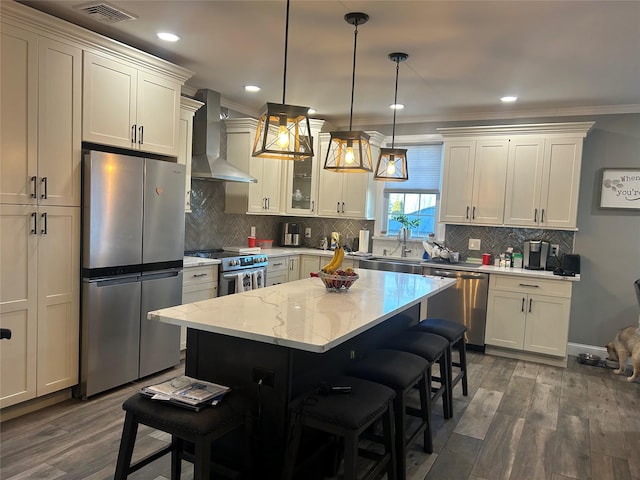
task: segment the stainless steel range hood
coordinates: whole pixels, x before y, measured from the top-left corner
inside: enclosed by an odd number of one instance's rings
[[[191,177],[197,179],[251,183],[256,183],[257,179],[229,163],[226,159],[222,158],[220,154],[221,123],[220,114],[220,93],[206,89],[196,91],[194,98],[205,103],[195,114],[193,130],[193,149]]]

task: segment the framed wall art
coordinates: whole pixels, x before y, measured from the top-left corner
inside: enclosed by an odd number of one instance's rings
[[[640,209],[640,169],[636,168],[617,168],[613,169],[604,169],[602,177],[601,190],[600,207],[605,208],[634,209]]]

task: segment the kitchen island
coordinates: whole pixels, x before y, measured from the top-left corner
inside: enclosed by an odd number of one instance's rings
[[[198,378],[228,385],[233,389],[242,389],[255,399],[258,464],[268,478],[278,478],[288,423],[288,408],[292,399],[330,377],[344,372],[349,363],[366,355],[368,351],[381,345],[386,338],[419,322],[421,302],[454,284],[456,280],[425,276],[359,269],[359,279],[347,293],[328,292],[319,278],[309,278],[265,288],[150,312],[149,319],[188,327],[185,374]]]

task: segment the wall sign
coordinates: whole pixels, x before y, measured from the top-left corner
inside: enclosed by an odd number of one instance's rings
[[[600,206],[604,208],[617,208],[640,209],[640,169],[604,169],[602,178]]]

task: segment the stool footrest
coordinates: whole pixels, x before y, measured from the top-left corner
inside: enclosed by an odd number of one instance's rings
[[[169,444],[168,446],[164,447],[153,453],[131,464],[128,469],[128,474],[132,473],[142,468],[172,451],[172,445]]]

